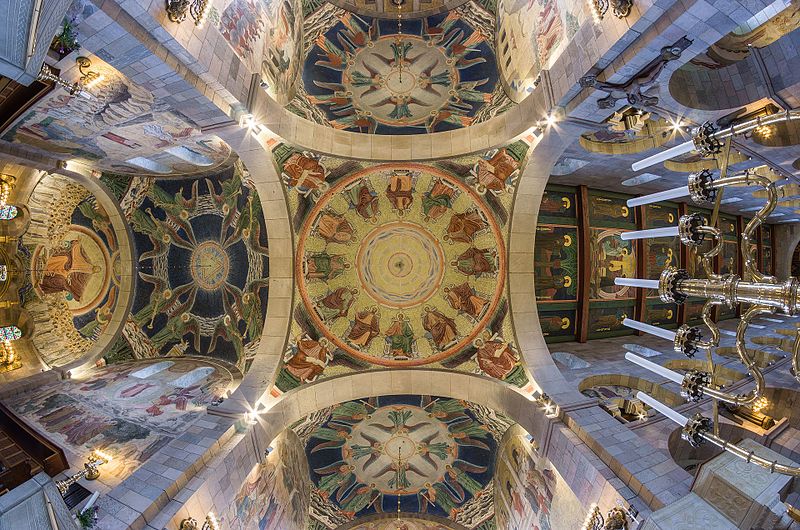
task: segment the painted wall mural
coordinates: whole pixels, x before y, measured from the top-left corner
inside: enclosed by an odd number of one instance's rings
[[[235,166],[219,174],[205,178],[183,179],[144,179],[133,181],[122,199],[126,215],[134,231],[138,271],[133,310],[123,330],[123,338],[109,355],[115,358],[148,358],[165,356],[204,355],[227,361],[245,372],[256,352],[266,313],[269,265],[266,227],[259,197],[244,166],[237,161]]]
[[[170,175],[193,174],[211,171],[227,165],[232,152],[225,142],[213,135],[203,135],[198,127],[187,118],[154,96],[150,91],[134,83],[98,58],[92,58],[92,70],[102,75],[104,79],[92,86],[90,98],[70,95],[64,88],[56,88],[12,124],[0,138],[19,144],[43,156],[81,159],[100,169],[128,175]]]
[[[444,522],[434,521],[404,516],[397,518],[393,517],[382,520],[364,523],[355,526],[350,530],[455,530],[453,527]]]
[[[420,513],[446,517],[469,529],[475,528],[494,517],[492,478],[494,474],[494,454],[502,435],[512,423],[507,417],[473,403],[439,397],[403,395],[379,397],[342,403],[330,409],[326,414],[300,421],[293,429],[305,440],[312,484],[311,518],[332,529],[359,516],[394,511],[399,504],[402,513]]]
[[[22,393],[5,400],[5,404],[67,452],[71,462],[84,461],[92,450],[101,449],[114,459],[104,466],[100,480],[113,487],[172,439],[186,431],[191,424],[203,414],[207,405],[225,393],[235,383],[232,374],[221,366],[197,359],[171,359],[166,361],[151,360],[117,365],[93,370],[78,378],[62,381],[45,388],[37,388],[35,392]]]
[[[37,185],[30,196],[31,226],[18,243],[18,250],[28,274],[20,293],[23,306],[37,322],[33,342],[42,359],[50,365],[64,365],[87,352],[107,328],[120,297],[120,267],[119,242],[106,211],[89,191],[68,178],[57,175],[46,175]]]
[[[306,530],[309,511],[310,493],[311,486],[308,463],[302,443],[296,434],[288,428],[280,434],[272,443],[273,450],[262,463],[257,464],[245,480],[227,513],[223,514],[220,522],[222,527],[234,530]]]
[[[493,43],[487,40],[487,23],[493,27],[493,17],[479,4],[472,1],[470,10],[455,10],[425,18],[403,20],[402,35],[398,34],[397,21],[376,19],[341,10],[322,31],[315,27],[311,47],[306,56],[303,71],[303,98],[296,98],[288,108],[304,117],[335,128],[358,132],[382,134],[411,134],[451,130],[482,121],[508,108],[512,104],[499,85]]]
[[[514,101],[519,102],[530,94],[538,83],[537,79],[541,70],[549,69],[587,18],[585,11],[586,7],[584,2],[572,0],[541,0],[537,2],[528,2],[517,0],[499,0],[497,12],[498,22],[497,44],[500,73],[504,83],[508,87],[510,96]]]
[[[483,373],[521,387],[530,384],[511,334],[504,280],[507,267],[505,247],[513,188],[529,145],[523,140],[500,149],[473,156],[426,164],[373,164],[318,156],[280,143],[272,150],[289,192],[290,211],[296,236],[296,260],[297,296],[289,348],[274,390],[279,393],[323,377],[381,366],[433,366]]]
[[[302,28],[302,9],[299,0],[227,0],[222,7],[213,9],[208,17],[251,73],[258,73],[269,84],[268,92],[281,103],[287,103],[294,96],[294,87],[300,67]]]
[[[496,516],[496,529],[501,530],[571,530],[581,527],[586,511],[565,481],[545,458],[538,455],[526,437],[527,433],[518,425],[513,425],[504,435],[498,452],[496,471],[494,481]]]

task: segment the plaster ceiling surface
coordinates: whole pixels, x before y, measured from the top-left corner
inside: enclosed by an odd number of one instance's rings
[[[515,186],[529,146],[522,139],[498,150],[436,163],[373,164],[317,155],[282,144],[272,150],[286,184],[295,236],[296,297],[290,341],[274,391],[282,392],[320,378],[380,367],[440,367],[486,374],[524,388],[530,381],[520,361],[513,339],[506,292],[508,222]]]
[[[473,403],[432,396],[402,395],[380,397],[342,403],[323,413],[302,420],[292,428],[306,444],[312,483],[311,517],[341,524],[357,517],[395,511],[428,514],[449,518],[470,529],[494,516],[492,479],[494,475],[495,455],[504,433],[513,422],[505,416]],[[420,521],[409,528],[424,530],[443,527]],[[376,524],[364,528],[387,529],[397,527]]]
[[[303,70],[302,90],[288,107],[296,113],[330,127],[357,132],[384,134],[414,134],[451,130],[483,121],[513,106],[498,81],[498,72],[494,50],[494,17],[479,4],[471,1],[469,10],[458,10],[423,18],[403,19],[401,28],[396,21],[376,19],[344,11],[305,37],[309,43]]]

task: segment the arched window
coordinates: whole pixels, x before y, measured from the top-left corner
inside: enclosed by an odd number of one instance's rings
[[[22,335],[22,331],[16,326],[6,326],[0,327],[0,341],[12,341],[20,339]]]
[[[18,208],[12,205],[4,204],[6,205],[0,206],[0,220],[11,220],[17,217],[18,213]]]
[[[158,174],[168,174],[172,173],[171,168],[145,157],[136,157],[126,160],[127,163]]]
[[[197,368],[173,381],[171,384],[176,387],[180,388],[184,388],[192,386],[203,380],[212,374],[216,370],[212,367],[204,367],[200,368]]]
[[[213,160],[194,150],[183,146],[177,146],[175,147],[171,147],[165,150],[166,152],[191,164],[198,166],[210,166],[213,164]]]
[[[145,367],[130,374],[130,376],[141,379],[145,379],[174,365],[174,362],[170,361],[164,361],[155,363]]]

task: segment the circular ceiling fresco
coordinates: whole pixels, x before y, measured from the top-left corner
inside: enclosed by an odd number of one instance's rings
[[[412,134],[450,130],[467,126],[491,117],[511,104],[499,84],[493,45],[487,38],[485,28],[475,28],[470,17],[452,11],[447,14],[417,19],[404,19],[400,32],[396,21],[372,19],[343,11],[337,23],[319,35],[313,36],[303,71],[303,97],[294,101],[290,109],[305,117],[335,128],[358,132],[384,134]]]
[[[326,513],[331,521],[343,522],[370,515],[398,511],[448,517],[471,528],[492,516],[494,511],[492,484],[495,462],[494,456],[503,434],[512,422],[503,415],[469,402],[430,396],[401,395],[380,397],[343,403],[332,408],[329,413],[301,423],[294,428],[305,442],[313,485],[312,518],[316,512]]]
[[[416,366],[444,360],[468,345],[483,346],[479,332],[485,329],[502,296],[507,261],[501,229],[478,192],[487,187],[471,187],[442,170],[426,165],[404,164],[373,166],[345,177],[326,190],[315,204],[298,236],[296,264],[299,290],[308,314],[327,341],[362,361],[385,366]]]

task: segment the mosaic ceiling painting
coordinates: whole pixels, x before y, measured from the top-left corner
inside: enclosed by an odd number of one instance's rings
[[[332,529],[357,517],[383,512],[424,513],[448,518],[470,530],[495,517],[492,482],[495,463],[494,455],[503,434],[513,422],[501,414],[472,403],[439,397],[403,395],[378,397],[344,403],[300,421],[293,428],[305,443],[312,483],[311,518]]]
[[[391,516],[393,517],[374,521],[366,522],[355,526],[350,530],[457,530],[453,526],[441,521],[410,517],[404,515],[400,517]]]
[[[536,80],[541,70],[550,68],[566,47],[587,17],[583,10],[587,8],[584,2],[573,0],[541,0],[537,2],[516,0],[498,0],[498,23],[497,44],[500,74],[504,83],[509,90],[509,96],[515,101],[519,102],[530,94],[537,84]]]
[[[207,355],[235,364],[242,372],[246,371],[258,345],[266,310],[268,287],[268,264],[267,233],[260,200],[242,164],[238,161],[234,167],[212,177],[192,179],[134,179],[126,190],[121,202],[134,232],[138,273],[133,310],[124,329],[123,338],[109,355],[113,358],[145,358],[162,356]]]
[[[274,392],[282,392],[320,378],[377,367],[441,367],[489,375],[523,388],[530,380],[521,364],[512,333],[505,288],[507,235],[511,203],[518,173],[523,166],[529,144],[523,140],[483,154],[427,164],[374,164],[317,156],[280,143],[273,151],[289,193],[290,213],[296,234],[296,301],[289,345]]]
[[[231,148],[216,136],[202,134],[199,128],[185,116],[154,96],[152,92],[133,82],[97,58],[92,58],[92,69],[103,78],[93,85],[89,95],[71,95],[62,88],[55,88],[29,111],[22,114],[2,135],[2,140],[17,143],[43,156],[80,159],[91,163],[100,170],[129,175],[181,175],[211,172],[230,164]]]
[[[299,45],[302,29],[301,7],[299,0],[235,0],[226,2],[224,7],[212,8],[209,18],[250,72],[257,73],[269,84],[269,93],[283,103],[287,102],[293,95],[295,82],[299,70],[301,46]]]
[[[32,213],[32,226],[18,243],[18,251],[28,272],[20,293],[21,304],[37,322],[38,329],[33,338],[34,345],[44,361],[50,365],[61,366],[77,358],[90,349],[108,326],[120,296],[120,268],[119,241],[106,211],[88,190],[67,178],[56,175],[46,175],[38,183],[29,200],[29,206]]]
[[[456,10],[424,18],[403,20],[402,32],[398,32],[397,21],[375,19],[340,10],[335,17],[329,17],[329,26],[315,26],[313,32],[305,34],[310,47],[306,55],[303,73],[304,97],[295,99],[289,108],[302,116],[338,129],[377,134],[411,134],[452,130],[486,120],[511,105],[499,84],[493,44],[487,37],[494,26],[494,17],[478,3],[470,2],[468,10]]]

